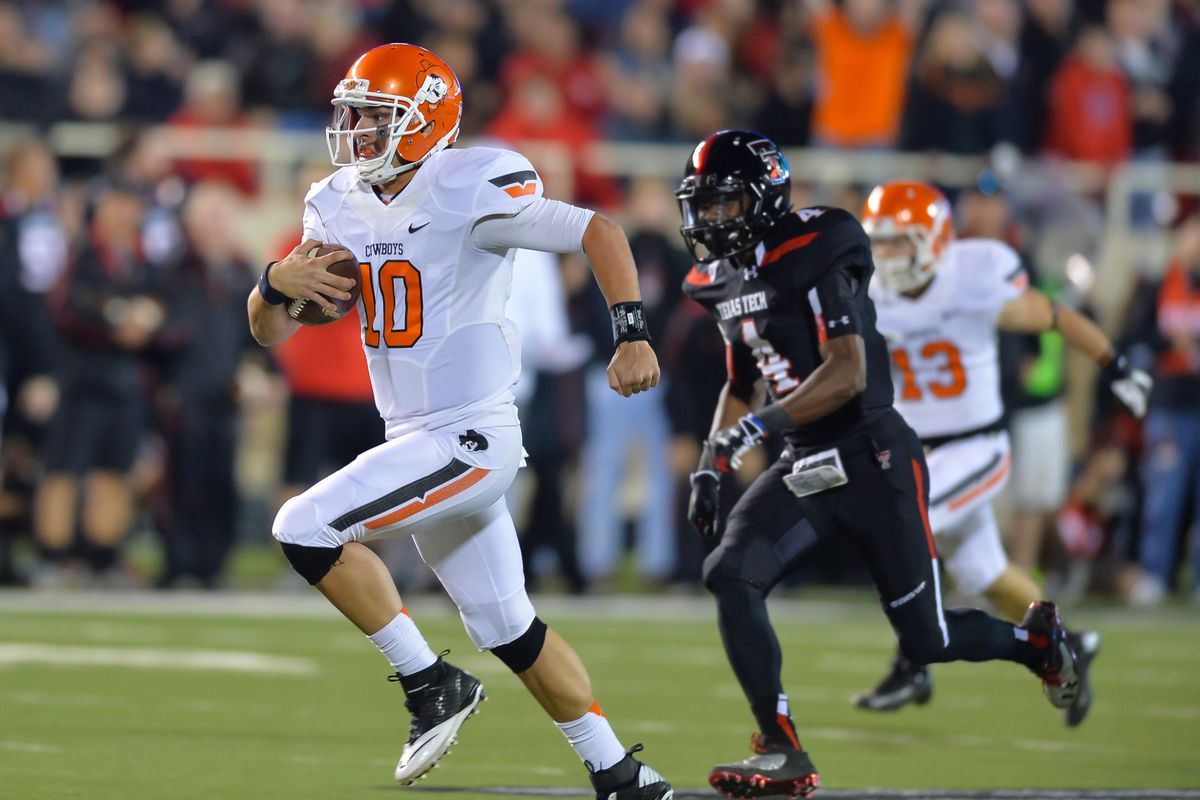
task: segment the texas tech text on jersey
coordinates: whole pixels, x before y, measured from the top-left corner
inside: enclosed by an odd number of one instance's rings
[[[686,277],[683,291],[715,315],[727,346],[727,367],[732,387],[747,390],[761,377],[765,380],[771,401],[777,402],[802,383],[823,362],[818,346],[829,339],[855,334],[863,338],[867,359],[867,390],[824,418],[786,433],[788,441],[797,446],[835,440],[878,422],[892,405],[893,396],[886,343],[875,327],[876,313],[867,291],[873,271],[869,241],[853,216],[840,208],[805,208],[780,218],[755,248],[751,264],[741,267],[728,258],[698,264]]]

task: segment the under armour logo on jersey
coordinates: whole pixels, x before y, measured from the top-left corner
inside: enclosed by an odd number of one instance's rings
[[[506,192],[511,197],[516,198],[534,194],[538,187],[538,177],[536,172],[532,170],[523,170],[489,179],[489,183]]]
[[[890,450],[886,450],[875,453],[875,456],[882,470],[889,470],[891,466],[890,460],[891,456]]]
[[[746,279],[758,279],[758,265],[750,265],[745,268],[744,274]]]
[[[833,318],[827,321],[827,328],[832,329],[840,325],[850,325],[850,318],[845,315],[838,318]]]

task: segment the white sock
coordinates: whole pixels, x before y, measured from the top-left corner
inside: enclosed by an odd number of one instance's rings
[[[367,637],[376,645],[399,675],[410,675],[431,666],[437,661],[437,657],[431,650],[420,632],[409,616],[407,610],[403,610],[380,630]]]
[[[569,743],[583,761],[590,763],[593,770],[597,771],[609,768],[624,759],[625,751],[600,708],[597,701],[582,717],[574,721],[555,724],[566,737]]]

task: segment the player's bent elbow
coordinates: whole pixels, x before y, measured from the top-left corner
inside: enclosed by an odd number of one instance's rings
[[[585,228],[582,241],[584,252],[591,253],[597,243],[617,237],[624,239],[625,235],[620,225],[599,212],[595,212]]]
[[[857,397],[865,392],[867,387],[867,378],[865,369],[854,363],[847,363],[842,366],[839,384],[843,401],[847,402]]]
[[[256,326],[252,323],[250,327],[252,335],[255,340],[260,346],[269,347],[275,344],[260,327]]]

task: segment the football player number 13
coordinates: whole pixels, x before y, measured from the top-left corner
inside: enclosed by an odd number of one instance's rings
[[[967,387],[966,373],[958,347],[950,341],[940,340],[926,343],[919,352],[921,359],[927,361],[938,360],[937,368],[938,372],[936,379],[928,382],[924,389],[939,400],[961,396]],[[910,401],[920,401],[924,396],[922,387],[918,384],[913,369],[913,363],[907,348],[898,348],[892,351],[892,362],[895,369],[900,373],[902,379],[901,398]]]
[[[379,268],[377,288],[373,279],[372,264],[360,262],[361,294],[367,323],[364,327],[363,339],[366,346],[377,348],[381,346],[381,332],[383,343],[389,348],[403,348],[412,347],[422,335],[422,290],[419,270],[406,260],[388,260]],[[376,311],[378,303],[382,303],[382,331],[376,328]]]

